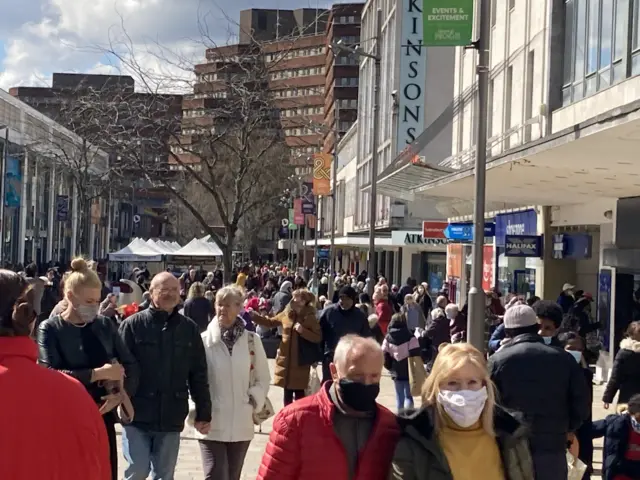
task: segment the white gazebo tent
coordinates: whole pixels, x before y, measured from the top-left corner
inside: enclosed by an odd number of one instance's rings
[[[139,238],[135,238],[131,243],[119,251],[113,253],[109,253],[109,260],[115,262],[163,262],[163,254],[158,250],[152,247]]]

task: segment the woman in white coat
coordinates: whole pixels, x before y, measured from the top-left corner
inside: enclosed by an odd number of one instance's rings
[[[218,291],[216,297],[216,316],[209,324],[202,336],[207,358],[209,385],[212,403],[212,418],[210,432],[205,435],[196,433],[201,451],[205,480],[239,480],[247,451],[254,434],[253,413],[263,410],[270,383],[270,373],[267,358],[259,336],[245,329],[245,321],[239,316],[243,301],[243,291],[234,286],[227,286]],[[253,343],[253,351],[249,348]]]

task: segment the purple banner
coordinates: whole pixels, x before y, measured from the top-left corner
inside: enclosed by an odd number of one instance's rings
[[[300,196],[302,203],[302,213],[314,215],[316,212],[315,197],[313,194],[313,186],[312,182],[306,182],[302,184],[302,190]]]

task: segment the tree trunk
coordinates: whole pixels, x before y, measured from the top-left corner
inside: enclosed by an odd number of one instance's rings
[[[223,252],[223,259],[224,273],[223,271],[224,279],[224,283],[227,284],[231,282],[233,271],[233,250],[235,243],[235,238],[237,230],[237,226],[232,225],[226,228],[226,239],[224,248],[220,246]]]

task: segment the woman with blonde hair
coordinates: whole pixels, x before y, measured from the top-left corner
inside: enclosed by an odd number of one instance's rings
[[[490,380],[484,356],[470,344],[462,343],[442,347],[422,391],[422,408],[408,417],[399,418],[402,434],[395,451],[388,480],[531,480],[535,479],[525,428],[512,416],[496,404],[495,390]]]
[[[298,289],[293,292],[291,301],[286,307],[284,311],[272,318],[266,318],[252,311],[252,320],[258,325],[269,328],[282,327],[282,339],[276,359],[274,384],[284,389],[284,406],[304,397],[310,375],[310,366],[315,362],[321,361],[320,343],[322,339],[321,328],[318,320],[314,294],[304,289]]]
[[[115,429],[116,420],[115,409],[123,403],[129,407],[124,416],[131,422],[134,413],[126,393],[131,392],[135,389],[138,379],[137,363],[119,335],[114,322],[99,314],[102,284],[96,272],[92,270],[83,258],[76,258],[71,263],[71,269],[66,276],[64,284],[64,304],[61,313],[48,319],[40,324],[36,335],[39,351],[39,363],[49,368],[64,372],[82,383],[100,409],[105,424],[109,442],[112,473],[112,479],[116,479],[118,474],[117,463],[118,456]]]
[[[201,334],[206,330],[213,313],[212,303],[205,298],[205,288],[202,282],[194,282],[189,289],[187,299],[184,305],[184,315],[194,321],[198,326]]]

